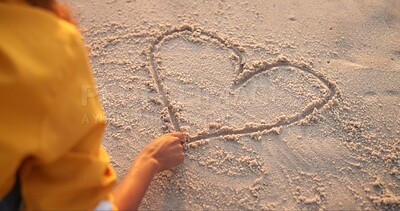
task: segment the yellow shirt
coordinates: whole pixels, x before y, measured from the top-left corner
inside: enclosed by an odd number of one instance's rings
[[[99,101],[90,68],[88,63],[87,54],[79,32],[73,25],[44,10],[26,5],[22,3],[11,4],[4,1],[0,5],[0,199],[9,192],[14,184],[17,174],[20,175],[24,205],[26,210],[39,210],[72,209],[87,210],[96,208],[102,200],[112,201],[111,193],[116,180],[115,174],[109,163],[108,155],[101,146],[101,140],[105,125],[105,118]]]

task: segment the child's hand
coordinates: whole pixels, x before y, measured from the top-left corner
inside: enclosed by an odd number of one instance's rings
[[[179,132],[173,132],[160,136],[148,144],[142,151],[139,156],[145,159],[150,159],[151,161],[155,161],[155,166],[157,171],[160,171],[172,168],[179,165],[183,163],[185,156],[182,144],[186,137],[183,133]]]

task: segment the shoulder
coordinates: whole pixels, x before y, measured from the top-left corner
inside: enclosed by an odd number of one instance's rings
[[[71,50],[78,50],[82,44],[82,38],[79,32],[75,26],[55,16],[54,14],[39,8],[33,7],[26,5],[0,3],[0,50],[12,57],[15,53],[20,58],[25,56],[34,59],[42,59],[50,56],[54,59],[63,57],[63,53],[70,53]]]
[[[0,123],[0,138],[5,137],[3,130],[8,130],[9,139],[20,140],[30,143],[34,140],[44,140],[54,147],[46,151],[59,155],[60,149],[67,149],[79,140],[93,128],[99,128],[100,131],[104,126],[104,120],[82,125],[83,116],[101,116],[102,110],[97,95],[91,94],[83,107],[83,100],[84,88],[89,87],[95,87],[88,61],[86,49],[83,44],[81,35],[75,26],[57,17],[50,12],[24,5],[15,5],[0,3],[0,97],[2,103],[0,107],[0,116],[5,120]]]
[[[50,100],[55,93],[48,90],[60,90],[61,87],[74,85],[66,83],[67,80],[77,77],[83,77],[82,74],[90,71],[87,62],[87,56],[83,46],[82,38],[75,26],[57,17],[51,13],[41,9],[22,4],[14,4],[0,3],[0,68],[2,69],[0,76],[3,80],[0,81],[1,88],[7,88],[12,91],[12,86],[25,87],[24,92],[28,92],[37,99]]]

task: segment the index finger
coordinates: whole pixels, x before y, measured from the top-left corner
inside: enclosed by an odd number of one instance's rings
[[[181,140],[185,140],[186,139],[186,135],[182,132],[172,132],[168,134],[171,135],[180,139]]]

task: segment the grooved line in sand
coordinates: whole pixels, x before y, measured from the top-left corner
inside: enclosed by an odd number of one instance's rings
[[[290,125],[295,123],[305,118],[310,115],[316,110],[321,110],[338,92],[336,84],[330,81],[321,74],[316,72],[310,67],[304,64],[298,64],[285,59],[281,60],[278,60],[273,63],[266,63],[254,69],[255,70],[248,73],[234,84],[232,88],[237,89],[239,88],[252,78],[257,75],[277,67],[291,67],[296,68],[306,73],[310,74],[323,83],[329,89],[329,94],[318,100],[310,103],[299,112],[289,116],[280,117],[276,122],[269,124],[263,124],[250,127],[236,128],[228,128],[223,130],[215,131],[204,134],[197,135],[189,137],[189,141],[191,142],[203,139],[229,135],[237,135],[248,134],[261,131],[269,130],[273,128]],[[170,100],[164,90],[158,72],[154,59],[154,53],[158,44],[171,35],[185,32],[192,33],[196,31],[200,31],[202,36],[206,36],[219,42],[235,53],[238,58],[239,66],[236,71],[236,77],[242,73],[245,63],[245,59],[238,48],[227,40],[214,33],[190,26],[181,26],[181,27],[170,29],[155,38],[151,45],[149,58],[150,62],[150,71],[154,82],[164,104],[167,108],[170,119],[175,131],[180,131],[180,127],[174,110]]]

